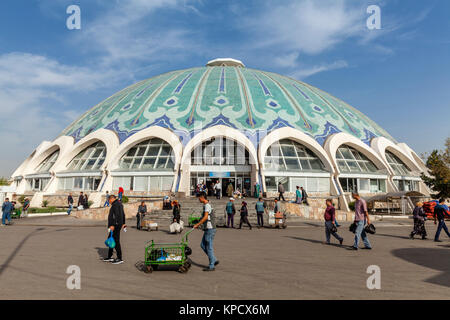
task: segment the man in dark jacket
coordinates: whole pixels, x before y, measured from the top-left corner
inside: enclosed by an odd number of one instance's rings
[[[106,262],[111,262],[114,264],[120,264],[124,262],[122,259],[122,254],[120,242],[120,233],[122,229],[126,228],[125,219],[125,215],[122,203],[117,199],[115,195],[109,195],[109,201],[111,205],[108,217],[108,232],[113,232],[113,237],[116,244],[115,248],[117,256],[116,260],[112,258],[113,253],[113,249],[110,248],[108,252],[108,257],[102,260]]]
[[[309,205],[308,200],[308,195],[306,191],[303,187],[299,188],[301,189],[302,197],[302,202],[307,205]]]
[[[450,237],[450,233],[445,223],[445,216],[447,208],[445,205],[445,199],[439,199],[439,204],[434,207],[434,223],[437,224],[437,228],[434,241],[437,242],[442,242],[442,240],[439,240],[439,238],[442,228],[448,237]]]
[[[77,207],[83,206],[84,202],[84,197],[83,192],[80,192],[80,194],[78,198],[78,200]]]

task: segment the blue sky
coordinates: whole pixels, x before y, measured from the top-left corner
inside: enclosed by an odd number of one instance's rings
[[[139,80],[172,70],[204,65],[208,60],[220,57],[231,57],[242,60],[247,66],[288,75],[312,84],[342,99],[363,112],[383,127],[397,140],[406,143],[420,154],[443,146],[446,137],[450,136],[449,122],[450,108],[450,2],[446,0],[415,1],[409,0],[362,1],[350,0],[228,0],[218,1],[196,0],[85,0],[81,1],[51,0],[2,0],[0,4],[0,149],[0,175],[9,176],[42,140],[52,140],[67,126],[85,111],[117,91]],[[71,3],[81,7],[81,30],[67,30],[66,25],[66,9]],[[381,30],[367,30],[367,7],[373,4],[381,7]]]

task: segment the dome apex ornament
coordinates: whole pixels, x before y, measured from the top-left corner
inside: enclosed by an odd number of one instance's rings
[[[205,65],[208,66],[231,66],[240,67],[244,68],[245,66],[242,61],[236,59],[230,58],[216,58],[218,59],[211,60]]]

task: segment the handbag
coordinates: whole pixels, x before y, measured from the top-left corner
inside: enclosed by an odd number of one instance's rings
[[[374,225],[373,224],[369,224],[364,228],[366,229],[364,229],[366,233],[374,234],[376,233],[376,229]]]
[[[105,245],[111,249],[115,248],[116,244],[116,243],[113,237],[113,232],[110,231],[109,236],[105,241]]]
[[[337,227],[334,225],[333,224],[329,231],[332,233],[336,233],[337,231]]]
[[[356,223],[353,222],[350,226],[349,229],[350,232],[355,233],[356,231],[357,226]]]

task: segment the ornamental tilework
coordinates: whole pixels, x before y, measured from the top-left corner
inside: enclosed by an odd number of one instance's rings
[[[62,135],[72,136],[77,141],[94,131],[103,128],[116,132],[121,143],[136,132],[152,126],[159,126],[172,130],[184,145],[202,130],[218,125],[222,125],[239,130],[257,147],[261,139],[274,130],[284,127],[295,128],[312,137],[322,145],[329,135],[340,132],[351,134],[367,144],[375,137],[383,136],[390,140],[396,142],[388,133],[366,116],[341,100],[321,90],[299,81],[273,73],[251,69],[227,66],[218,67],[200,67],[166,73],[137,83],[117,93],[89,110],[62,132]]]

